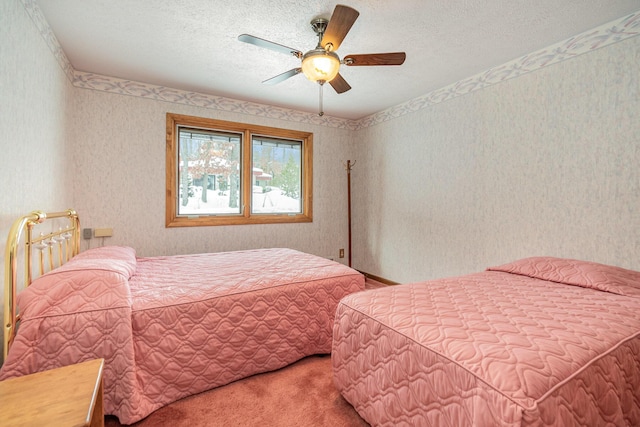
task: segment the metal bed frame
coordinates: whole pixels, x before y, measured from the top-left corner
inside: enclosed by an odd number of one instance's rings
[[[79,252],[80,244],[80,225],[78,216],[75,210],[70,209],[65,211],[48,213],[40,211],[35,211],[16,220],[9,231],[5,252],[4,320],[3,355],[5,361],[9,349],[14,339],[20,318],[20,314],[16,304],[17,290],[27,288],[35,278],[33,262],[33,255],[37,255],[39,269],[37,275],[42,275],[69,260]],[[60,218],[68,218],[68,225],[46,234],[42,231],[37,237],[33,236],[34,227],[47,221]],[[19,275],[19,268],[24,268],[24,276]]]

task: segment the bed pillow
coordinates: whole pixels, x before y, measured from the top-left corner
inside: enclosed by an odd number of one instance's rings
[[[128,279],[135,274],[136,268],[136,253],[133,248],[124,246],[105,246],[100,248],[89,249],[73,257],[70,261],[46,274],[54,274],[66,271],[85,269],[99,269],[112,271],[124,275]]]
[[[491,271],[501,271],[571,285],[584,287],[626,296],[640,297],[640,272],[592,262],[552,257],[530,257],[499,266],[487,268]]]
[[[104,310],[130,306],[129,278],[135,273],[136,263],[135,252],[132,248],[111,246],[88,250],[79,254],[63,265],[35,279],[29,287],[18,293],[17,303],[23,319],[70,315],[75,313]]]

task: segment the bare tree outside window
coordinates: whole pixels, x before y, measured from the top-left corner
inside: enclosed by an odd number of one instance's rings
[[[181,201],[178,211],[178,215],[221,214],[239,214],[239,167],[241,135],[237,135],[186,128],[180,127],[179,131],[180,149],[179,154],[180,176]],[[219,189],[222,183],[225,190]]]

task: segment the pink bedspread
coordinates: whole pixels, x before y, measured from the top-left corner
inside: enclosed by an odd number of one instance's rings
[[[527,259],[467,276],[384,288],[351,295],[341,301],[336,315],[332,358],[335,383],[343,395],[369,423],[375,426],[640,426],[640,273],[592,263],[543,257]]]
[[[36,280],[29,288],[20,293],[18,303],[23,317],[18,334],[0,373],[0,379],[27,374],[96,358],[105,358],[104,383],[105,414],[117,415],[121,423],[130,424],[143,418],[155,410],[175,400],[255,374],[280,368],[311,354],[330,353],[332,328],[336,306],[341,298],[364,288],[364,277],[356,271],[326,259],[288,249],[272,249],[170,257],[136,258],[131,248],[109,247],[82,253],[65,265]]]

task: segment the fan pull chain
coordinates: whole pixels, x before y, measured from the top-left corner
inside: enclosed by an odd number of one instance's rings
[[[319,116],[323,116],[324,115],[323,106],[323,87],[324,81],[318,81],[319,85]]]

